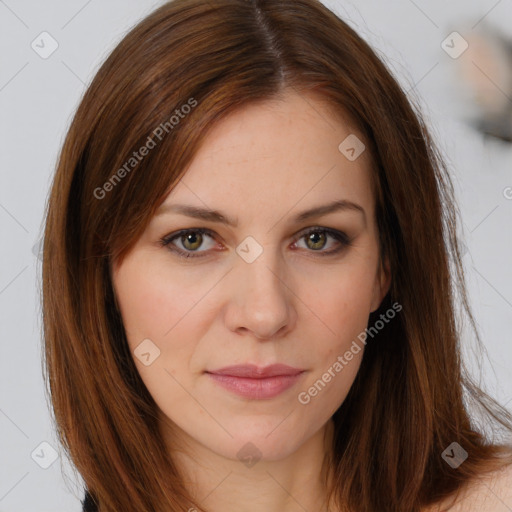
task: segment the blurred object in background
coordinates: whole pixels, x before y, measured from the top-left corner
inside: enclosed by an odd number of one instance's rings
[[[481,28],[464,31],[464,37],[469,45],[467,50],[457,61],[457,73],[461,88],[467,107],[464,111],[466,120],[472,126],[485,135],[494,137],[512,143],[512,36],[505,36],[495,28],[483,23]]]

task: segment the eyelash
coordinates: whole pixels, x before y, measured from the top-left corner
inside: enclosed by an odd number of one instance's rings
[[[191,228],[172,233],[159,240],[160,245],[167,248],[181,258],[187,259],[196,258],[200,258],[208,256],[208,251],[185,251],[172,244],[173,241],[189,233],[198,233],[202,235],[206,234],[212,238],[214,238],[212,230],[204,228]],[[295,243],[303,239],[313,233],[326,233],[340,243],[340,247],[326,251],[317,251],[311,250],[307,252],[317,253],[321,257],[331,256],[339,253],[344,249],[351,245],[351,240],[344,232],[322,227],[316,227],[310,228],[305,231],[301,232],[294,242]]]

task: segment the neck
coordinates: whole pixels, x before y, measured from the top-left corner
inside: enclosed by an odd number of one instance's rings
[[[307,440],[294,452],[281,460],[270,460],[264,457],[252,465],[247,465],[238,460],[228,459],[216,453],[209,448],[188,437],[182,430],[179,434],[180,442],[176,443],[176,433],[171,437],[168,429],[163,431],[168,446],[181,446],[179,450],[175,448],[171,450],[174,459],[185,477],[185,484],[197,503],[213,512],[238,512],[242,509],[246,512],[267,512],[272,509],[282,512],[301,512],[305,510],[319,512],[329,512],[327,501],[327,487],[329,480],[329,455],[332,450],[334,424],[331,418],[323,427]]]

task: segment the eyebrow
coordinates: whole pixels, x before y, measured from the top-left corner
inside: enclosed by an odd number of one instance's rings
[[[164,214],[173,212],[206,221],[221,223],[233,227],[238,227],[238,219],[233,219],[217,210],[213,210],[195,206],[180,204],[163,204],[157,211],[155,216],[159,216]],[[311,218],[318,217],[340,211],[353,211],[361,213],[366,225],[366,213],[363,207],[358,204],[348,200],[343,200],[334,201],[325,205],[317,206],[302,212],[293,218],[293,222],[297,223],[302,222]]]

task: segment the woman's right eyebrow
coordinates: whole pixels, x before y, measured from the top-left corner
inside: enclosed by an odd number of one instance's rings
[[[238,227],[238,219],[234,220],[216,210],[189,205],[177,204],[164,204],[155,212],[155,217],[169,213],[176,213],[195,218],[207,221],[220,223],[228,225],[232,227]]]

